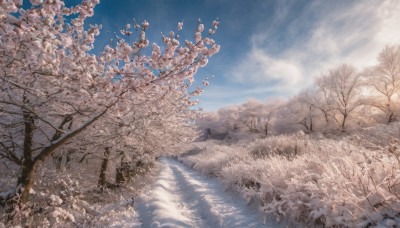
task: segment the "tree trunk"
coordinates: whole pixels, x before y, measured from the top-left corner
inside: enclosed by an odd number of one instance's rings
[[[209,128],[207,128],[207,139],[211,139],[212,135],[211,133],[211,129]]]
[[[328,114],[324,112],[325,122],[326,120],[326,126],[329,126],[329,123]]]
[[[392,112],[391,98],[392,97],[388,96],[388,100],[387,107],[388,108],[387,112],[389,115],[387,124],[391,124],[390,123],[395,121],[395,118],[393,110]]]
[[[344,132],[345,130],[345,124],[347,116],[347,114],[344,114],[343,116],[343,120],[341,126],[341,131]]]
[[[21,166],[21,170],[18,177],[17,182],[17,186],[14,195],[9,196],[6,200],[7,205],[8,203],[8,207],[5,212],[8,213],[7,222],[13,222],[17,213],[23,208],[27,206],[29,207],[30,199],[30,192],[33,187],[37,164],[32,157],[32,151],[33,135],[35,127],[34,122],[34,118],[31,113],[25,110],[22,110],[24,121],[24,133],[23,152]],[[27,220],[23,217],[22,221],[16,221],[17,223],[26,224]]]
[[[265,125],[265,134],[267,137],[268,133],[268,121]]]
[[[106,173],[109,160],[110,152],[110,147],[105,147],[104,157],[103,158],[100,173],[98,185],[98,187],[105,187],[107,182],[106,181]]]
[[[24,204],[28,203],[30,199],[30,190],[32,189],[35,175],[36,167],[37,167],[36,162],[33,161],[32,156],[32,143],[34,128],[34,119],[32,115],[27,111],[23,111],[24,125],[24,135],[23,154],[23,158],[21,170],[17,183],[17,190],[20,195],[20,203]]]
[[[391,112],[389,116],[387,124],[389,124],[395,121],[396,119],[396,118],[393,112]]]
[[[122,157],[121,160],[120,166],[117,168],[116,173],[116,183],[119,184],[124,183],[130,179],[130,177],[129,162],[127,162],[125,157]]]
[[[18,191],[20,195],[20,203],[25,204],[29,203],[30,199],[30,192],[33,186],[37,165],[37,163],[35,163],[30,160],[24,160],[22,168],[21,173],[18,179],[18,186],[20,188],[16,191]]]

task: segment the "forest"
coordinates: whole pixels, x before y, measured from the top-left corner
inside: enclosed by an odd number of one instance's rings
[[[313,85],[290,98],[269,97],[265,102],[250,98],[245,103],[222,108],[215,112],[198,111],[196,97],[202,94],[212,79],[199,78],[196,74],[220,48],[213,38],[219,25],[218,18],[207,26],[199,19],[191,41],[179,39],[184,22],[177,23],[176,30],[162,36],[162,45],[151,43],[145,35],[151,25],[146,21],[125,25],[97,55],[94,44],[102,29],[102,25],[88,25],[85,21],[92,16],[99,0],[86,0],[76,6],[68,6],[61,0],[31,0],[28,6],[23,6],[23,0],[5,0],[0,3],[0,227],[111,226],[109,221],[126,219],[138,222],[134,206],[136,197],[142,190],[151,185],[160,170],[159,159],[172,158],[202,174],[216,178],[228,189],[237,193],[262,214],[264,221],[283,221],[291,226],[324,227],[368,227],[377,226],[396,227],[400,222],[400,69],[400,45],[386,45],[377,56],[376,64],[364,69],[358,69],[349,63],[322,70],[326,72],[315,78]]]

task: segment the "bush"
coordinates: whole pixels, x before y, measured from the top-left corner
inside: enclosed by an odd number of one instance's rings
[[[339,139],[327,139],[320,136],[299,134],[276,136],[257,140],[249,145],[237,144],[229,146],[225,145],[218,145],[213,142],[205,142],[195,144],[201,148],[206,148],[202,152],[178,158],[184,162],[190,164],[193,168],[206,174],[221,178],[226,185],[242,193],[249,203],[254,203],[266,214],[272,214],[279,218],[283,216],[292,222],[305,224],[309,226],[322,224],[328,227],[367,227],[373,225],[390,226],[400,223],[400,162],[398,149],[400,145],[391,136],[390,132],[398,132],[399,127],[387,126],[381,126],[376,132],[387,132],[380,136],[379,145],[369,141],[366,148],[361,146],[363,139],[368,139],[368,132],[362,133],[357,142],[354,135],[345,136]]]

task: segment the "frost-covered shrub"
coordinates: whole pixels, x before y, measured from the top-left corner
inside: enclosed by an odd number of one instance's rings
[[[280,136],[275,136],[269,137],[265,139],[259,139],[249,145],[248,150],[253,157],[258,158],[263,158],[267,156],[273,156],[277,155],[284,156],[288,158],[292,158],[292,157],[306,153],[308,144],[305,139],[306,137],[302,131],[296,134],[284,137]]]
[[[195,169],[207,174],[217,176],[223,180],[225,184],[242,193],[245,198],[251,203],[257,204],[261,210],[267,214],[273,214],[280,218],[284,216],[290,221],[305,224],[312,226],[320,224],[329,227],[365,227],[376,225],[391,227],[395,224],[400,224],[400,165],[399,152],[400,144],[393,138],[400,128],[392,126],[382,127],[375,130],[375,134],[386,134],[379,136],[380,146],[363,148],[363,141],[369,138],[371,133],[359,133],[358,142],[354,138],[356,134],[346,135],[341,138],[329,139],[318,136],[300,134],[276,136],[257,140],[250,144],[217,145],[212,142],[205,142],[197,146],[204,149],[201,153],[180,157],[182,161],[190,165]]]
[[[353,143],[373,150],[377,150],[382,149],[400,138],[400,122],[394,122],[390,124],[384,124],[378,125],[360,130],[353,132],[348,137]]]
[[[191,156],[184,154],[180,156],[180,160],[185,164],[207,175],[215,176],[219,176],[221,169],[230,163],[237,161],[244,160],[248,159],[249,156],[243,148],[237,147],[232,147],[225,145],[217,141],[208,141],[206,142],[198,142],[193,145],[198,148],[202,148],[202,152]],[[183,149],[187,149],[187,147]]]

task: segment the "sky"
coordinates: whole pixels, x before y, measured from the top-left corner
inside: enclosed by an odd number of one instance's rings
[[[214,75],[204,93],[198,97],[200,107],[207,111],[212,111],[230,105],[244,103],[248,97],[266,101],[268,97],[278,97],[289,98],[313,84],[313,79],[342,63],[352,64],[359,69],[373,65],[379,52],[387,45],[400,44],[400,0],[338,0],[334,1],[324,0],[203,0],[101,0],[99,5],[95,7],[95,15],[87,21],[92,24],[103,24],[103,29],[95,44],[99,48],[108,44],[110,35],[134,19],[138,22],[147,20],[150,25],[146,33],[151,43],[161,43],[161,33],[168,35],[171,30],[176,31],[177,22],[183,22],[184,26],[181,32],[181,43],[184,39],[193,40],[198,18],[205,24],[206,32],[212,25],[212,21],[218,17],[220,24],[218,30],[212,37],[221,47],[220,52],[210,58],[207,66],[199,70],[196,76],[198,85],[201,85],[203,79]]]

